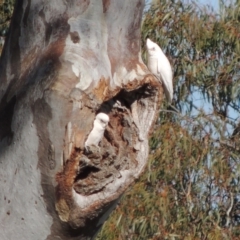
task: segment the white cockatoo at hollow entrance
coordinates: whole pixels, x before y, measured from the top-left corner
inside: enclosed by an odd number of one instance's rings
[[[95,118],[93,125],[93,129],[92,130],[88,136],[87,141],[86,139],[85,146],[86,148],[91,145],[93,145],[98,146],[104,135],[104,132],[107,126],[109,121],[109,117],[107,114],[103,113],[98,113]]]
[[[173,95],[173,75],[171,66],[169,61],[159,46],[148,38],[146,42],[147,54],[147,64],[148,68],[159,80],[163,82],[163,86],[165,94],[169,103],[173,102],[172,101]]]

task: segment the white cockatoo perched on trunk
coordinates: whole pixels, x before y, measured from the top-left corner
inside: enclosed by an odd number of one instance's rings
[[[168,101],[170,103],[172,102],[173,94],[173,75],[171,66],[169,61],[159,46],[148,38],[146,42],[147,54],[147,64],[148,68],[159,80],[163,82],[164,91]]]
[[[87,141],[86,139],[85,146],[86,148],[91,145],[93,145],[98,146],[104,135],[104,132],[107,126],[109,121],[109,117],[107,114],[103,113],[98,113],[95,118],[93,125],[93,129],[92,130],[88,136]]]

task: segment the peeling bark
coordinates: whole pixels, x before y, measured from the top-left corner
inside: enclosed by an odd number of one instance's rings
[[[148,137],[157,114],[157,108],[162,98],[162,87],[154,76],[150,74],[141,58],[140,47],[140,25],[144,4],[143,0],[64,1],[60,0],[45,1],[33,0],[19,0],[16,4],[8,38],[4,47],[0,62],[0,172],[1,197],[0,202],[0,215],[2,239],[15,239],[17,235],[25,239],[90,239],[94,237],[124,192],[142,172],[147,162],[148,152]],[[100,112],[108,114],[110,121],[99,146],[91,145],[87,152],[83,145],[92,129],[95,116]]]

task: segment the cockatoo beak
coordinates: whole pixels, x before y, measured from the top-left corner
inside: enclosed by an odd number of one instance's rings
[[[147,49],[153,49],[155,45],[155,43],[150,40],[151,39],[147,38],[146,45]]]

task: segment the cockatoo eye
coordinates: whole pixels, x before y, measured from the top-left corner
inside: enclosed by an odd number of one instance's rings
[[[152,51],[150,52],[155,51],[155,47],[151,47],[153,48],[149,48],[149,51]]]
[[[107,122],[103,120],[100,120],[100,121],[105,127],[107,124]]]

